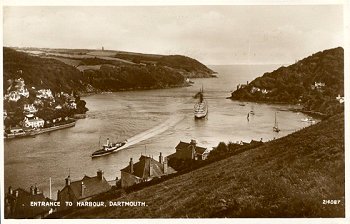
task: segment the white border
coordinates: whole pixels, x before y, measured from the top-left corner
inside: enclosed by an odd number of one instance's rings
[[[346,152],[349,147],[348,143],[350,130],[348,117],[350,104],[349,101],[349,65],[350,59],[349,55],[350,37],[349,33],[350,27],[350,0],[272,0],[216,0],[218,1],[210,0],[193,0],[189,1],[183,0],[170,0],[166,1],[158,0],[146,0],[148,1],[137,0],[72,0],[2,0],[1,6],[142,6],[171,5],[334,5],[339,4],[344,6],[344,59],[345,63],[344,78],[345,89],[344,93],[345,99],[345,154],[346,164],[345,181],[349,184],[349,160],[350,154]],[[0,187],[1,193],[1,223],[81,223],[85,222],[90,223],[102,222],[107,223],[160,223],[170,222],[175,223],[228,223],[266,223],[270,224],[290,223],[310,223],[331,224],[350,223],[350,205],[349,187],[346,183],[346,194],[345,193],[346,202],[345,206],[346,210],[346,218],[326,218],[322,219],[302,218],[294,218],[276,219],[266,218],[262,219],[250,218],[218,219],[102,219],[98,220],[94,219],[79,219],[31,220],[16,220],[4,219],[4,172],[4,163],[3,150],[1,150],[0,158],[1,162],[1,183]],[[2,78],[3,72],[3,49],[2,46],[0,50],[1,68],[2,74],[0,80],[1,97],[3,94],[2,90],[3,82]],[[3,16],[1,16],[0,40],[3,46]],[[3,149],[3,138],[0,138],[1,145],[0,149]],[[3,15],[3,7],[0,10],[0,15]],[[3,103],[2,99],[0,104],[3,109]],[[1,122],[1,130],[3,130],[3,123]],[[0,116],[4,111],[1,109]]]

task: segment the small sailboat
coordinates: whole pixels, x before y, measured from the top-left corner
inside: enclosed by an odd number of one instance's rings
[[[280,133],[280,130],[278,126],[277,117],[277,112],[275,112],[275,123],[273,129],[273,131],[278,133],[279,131]]]

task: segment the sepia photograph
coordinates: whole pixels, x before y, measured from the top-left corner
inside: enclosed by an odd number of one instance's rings
[[[57,5],[4,4],[2,8],[3,18],[2,77],[3,129],[1,199],[2,221],[37,219],[139,219],[218,218],[345,218],[345,124],[344,49],[346,54],[345,3],[313,4],[286,4],[278,1],[274,4],[235,4],[230,4],[181,4]]]

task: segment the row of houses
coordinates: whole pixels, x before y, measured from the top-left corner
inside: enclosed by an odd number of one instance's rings
[[[29,192],[23,189],[19,188],[17,190],[13,191],[11,187],[5,197],[5,217],[10,218],[41,218],[45,217],[53,212],[67,209],[65,202],[72,202],[74,206],[78,202],[84,202],[89,201],[100,194],[110,191],[113,185],[104,177],[104,173],[102,170],[98,170],[95,176],[91,177],[86,175],[81,179],[73,181],[69,175],[65,180],[65,184],[63,188],[57,192],[57,201],[61,205],[58,207],[39,206],[35,207],[30,206],[30,201],[53,201],[49,198],[46,198],[38,189],[37,187],[33,188],[31,187]],[[168,161],[169,157],[183,159],[188,161],[203,160],[207,159],[209,152],[208,148],[197,146],[195,139],[188,143],[180,141],[175,148],[176,152],[164,158],[161,152],[160,153],[157,161],[150,156],[141,155],[138,162],[134,163],[133,158],[130,158],[129,165],[120,170],[121,174],[120,180],[116,178],[117,183],[119,183],[122,188],[127,188],[140,183],[150,181],[155,178],[159,178],[177,172],[173,168],[168,165]]]
[[[263,89],[262,89],[258,87],[252,86],[254,87],[252,87],[250,92],[253,93],[259,92],[263,94],[267,94],[271,92],[271,90]]]

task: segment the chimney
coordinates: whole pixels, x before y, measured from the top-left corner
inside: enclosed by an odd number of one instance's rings
[[[71,180],[70,181],[70,176],[68,176],[65,180],[66,182],[66,186],[70,186]]]
[[[159,163],[163,163],[163,157],[161,152],[160,151],[159,159]]]
[[[107,139],[107,146],[111,145],[110,144],[110,141],[108,137]]]
[[[196,140],[192,139],[190,143],[192,145],[196,147]]]
[[[84,197],[84,194],[85,186],[82,180],[81,185],[81,195],[79,196]]]
[[[32,185],[30,188],[30,194],[33,195],[34,195],[34,189]]]
[[[13,190],[11,186],[9,186],[8,191],[8,192],[11,196],[13,194]]]
[[[102,170],[98,170],[97,173],[97,175],[98,179],[102,181],[103,179],[103,171]]]
[[[133,167],[133,160],[134,159],[130,158],[129,167],[130,165],[130,173],[132,174],[134,172]]]
[[[163,169],[163,173],[166,174],[167,174],[168,170],[167,157],[164,158]]]
[[[149,159],[149,176],[152,177],[154,172],[153,171],[153,166],[152,166],[153,158],[151,159],[150,157]]]
[[[247,86],[249,84],[248,80],[247,82]]]
[[[195,154],[196,144],[196,140],[194,140],[192,139],[190,143],[191,151],[191,155],[192,153],[191,158],[194,159],[195,159]]]
[[[34,195],[37,195],[38,193],[38,189],[35,183],[34,191]]]

